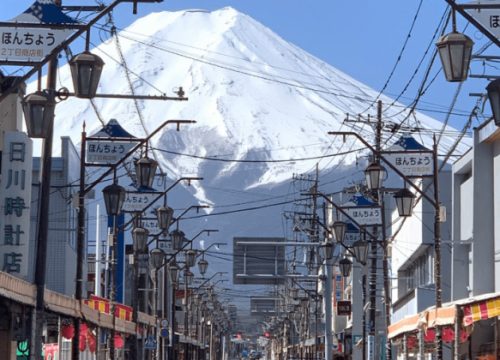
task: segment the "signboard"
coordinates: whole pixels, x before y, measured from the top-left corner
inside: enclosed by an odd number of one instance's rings
[[[493,8],[471,9],[466,9],[470,16],[471,16],[478,22],[491,34],[498,39],[500,38],[500,1],[488,1],[488,5],[498,5],[498,8]]]
[[[144,349],[149,350],[156,350],[157,346],[157,343],[155,338],[151,335],[149,335],[146,339],[144,343]]]
[[[355,221],[360,225],[378,225],[382,224],[381,212],[379,207],[343,207],[343,208],[351,218]]]
[[[101,140],[88,140],[86,143],[86,162],[92,164],[106,164],[111,165],[116,163],[122,159],[136,144],[136,142],[130,141],[114,141],[107,139]]]
[[[370,360],[375,360],[375,347],[374,336],[372,335],[368,335],[367,338],[367,345],[366,349],[367,353],[367,359]]]
[[[360,225],[380,225],[382,222],[381,216],[381,212],[380,208],[378,204],[363,196],[358,194],[356,194],[348,201],[342,205],[343,210],[350,216],[350,218]]]
[[[344,238],[344,245],[351,247],[357,241],[361,239],[360,232],[360,230],[350,222],[348,220],[347,225],[347,227],[346,232]]]
[[[280,284],[284,282],[285,269],[285,246],[278,244],[280,242],[284,242],[284,238],[266,237],[261,238],[257,237],[235,237],[233,240],[233,284],[252,284],[265,285]],[[244,244],[244,242],[255,242],[259,244]],[[269,242],[268,246],[265,242]]]
[[[158,247],[166,253],[170,253],[174,250],[172,248],[172,244],[171,240],[163,239],[159,239],[157,242]]]
[[[161,193],[159,192],[132,191],[127,191],[125,200],[122,209],[123,212],[143,212],[146,207],[158,199]]]
[[[250,297],[250,311],[252,316],[256,316],[256,315],[260,316],[264,315],[267,316],[276,314],[279,298],[273,297]]]
[[[2,155],[2,176],[0,190],[0,231],[2,235],[0,245],[0,270],[22,278],[27,279],[28,275],[30,241],[29,237],[30,229],[31,188],[32,180],[32,141],[24,132],[10,131],[5,133]]]
[[[159,228],[157,218],[143,218],[141,219],[142,227],[147,230],[148,230],[150,235],[160,234],[163,230]]]
[[[14,22],[10,27],[0,27],[0,62],[23,62],[27,63],[40,61],[50,54],[52,50],[63,42],[72,32],[63,29],[39,28],[16,28]]]
[[[337,307],[338,303],[343,300],[344,286],[344,282],[343,284],[344,279],[342,275],[337,272],[339,271],[335,270],[336,272],[333,277],[333,289],[334,293],[333,296],[333,308]]]
[[[403,135],[390,147],[386,151],[382,151],[382,154],[385,159],[407,177],[424,177],[433,175],[433,152],[422,145],[411,136],[407,135]]]
[[[351,302],[349,301],[342,300],[337,302],[337,315],[342,316],[349,316],[351,313]]]
[[[384,158],[404,175],[408,177],[425,177],[433,175],[433,156],[432,152],[383,152],[382,154]]]

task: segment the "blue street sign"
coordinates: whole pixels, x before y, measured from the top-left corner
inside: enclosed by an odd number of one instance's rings
[[[160,336],[165,338],[168,337],[169,337],[169,332],[167,328],[161,328],[160,332]]]
[[[149,350],[156,350],[157,346],[157,343],[155,339],[152,335],[149,335],[146,339],[145,343],[144,344],[144,349]]]

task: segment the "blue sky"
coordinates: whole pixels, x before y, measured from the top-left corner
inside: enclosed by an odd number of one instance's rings
[[[387,84],[384,91],[388,96],[395,97],[403,92],[401,99],[402,103],[410,103],[415,97],[422,81],[434,47],[434,36],[447,5],[444,0],[394,0],[372,1],[354,0],[344,1],[322,0],[167,0],[158,4],[139,4],[139,16],[155,11],[172,11],[190,8],[201,8],[211,10],[229,6],[249,15],[265,25],[284,38],[376,90],[381,90]],[[422,98],[421,108],[432,116],[442,121],[458,85],[443,82],[443,75],[439,74]],[[457,108],[461,109],[462,116],[450,120],[457,127],[461,127],[476,98],[468,97],[468,92],[483,92],[488,80],[484,80],[468,80],[463,86]],[[28,7],[33,2],[22,0],[2,0],[2,20],[8,20]],[[130,4],[121,4],[115,16],[120,26],[126,26],[134,20]],[[469,26],[468,33],[478,44],[484,43],[484,36]],[[65,0],[64,5],[95,4],[95,0]],[[438,69],[438,60],[429,76],[433,77]],[[465,26],[459,15],[459,30]],[[424,55],[430,45],[428,54]],[[448,25],[447,32],[451,30]]]

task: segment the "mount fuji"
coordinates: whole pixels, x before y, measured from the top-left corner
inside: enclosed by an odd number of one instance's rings
[[[339,190],[346,184],[363,176],[357,160],[368,153],[353,139],[327,136],[327,131],[352,130],[342,123],[347,114],[376,114],[377,92],[283,39],[258,22],[228,6],[216,11],[192,10],[151,13],[118,32],[118,39],[111,37],[93,49],[106,63],[98,89],[99,93],[131,94],[131,87],[136,95],[173,95],[181,86],[190,101],[138,101],[139,115],[134,101],[97,98],[91,104],[88,100],[72,98],[57,105],[54,137],[70,136],[74,143],[79,143],[82,124],[86,121],[87,131],[90,135],[102,126],[95,109],[104,122],[115,119],[129,132],[139,137],[146,136],[167,119],[195,119],[197,124],[182,126],[179,132],[167,127],[152,140],[151,149],[172,182],[182,176],[202,176],[204,180],[169,193],[169,202],[174,209],[185,208],[195,202],[210,204],[209,214],[194,214],[181,223],[188,237],[201,229],[220,228],[220,233],[200,241],[203,247],[213,241],[225,240],[229,245],[211,260],[216,269],[227,270],[230,265],[231,238],[235,236],[286,236],[281,211],[300,194],[290,192],[290,180],[293,175],[311,172],[317,164],[321,174],[320,185],[328,183],[328,190]],[[441,122],[419,113],[408,115],[404,106],[383,95],[378,98],[384,103],[384,117],[394,123],[403,122],[408,129],[417,128],[438,131],[442,126]],[[71,83],[69,68],[66,64],[59,69],[59,83],[69,87]],[[430,131],[423,131],[416,135],[417,140],[429,148],[433,142]],[[373,130],[368,126],[359,126],[354,130],[373,142]],[[452,148],[455,138],[443,136],[439,147],[444,150]],[[383,136],[388,146],[398,139],[389,133]],[[463,151],[467,148],[461,144],[456,150]],[[55,141],[55,154],[59,150]]]

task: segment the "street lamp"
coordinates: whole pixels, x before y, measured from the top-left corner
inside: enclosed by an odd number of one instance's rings
[[[158,221],[158,224],[159,228],[165,231],[168,230],[169,227],[172,222],[174,210],[170,207],[166,206],[163,206],[156,209],[156,213]]]
[[[175,285],[176,284],[178,283],[179,271],[179,269],[176,263],[174,262],[172,263],[171,263],[169,267],[169,271],[171,283]]]
[[[500,79],[496,79],[491,81],[486,88],[494,120],[495,124],[500,127]]]
[[[172,240],[172,249],[176,251],[182,249],[183,243],[185,236],[184,232],[181,231],[177,229],[173,231],[172,230],[171,236]]]
[[[198,262],[199,273],[203,276],[204,276],[207,270],[208,266],[208,261],[203,258]]]
[[[350,273],[352,265],[352,263],[348,258],[344,258],[339,261],[339,266],[341,273],[343,276],[344,277],[348,277]]]
[[[342,243],[344,240],[347,227],[347,225],[345,222],[339,221],[335,221],[332,225],[333,232],[335,236],[336,241],[340,243]]]
[[[382,184],[385,179],[387,174],[385,169],[378,161],[370,163],[365,170],[366,183],[369,190],[377,190],[382,187]]]
[[[415,195],[411,191],[406,188],[403,188],[394,194],[394,197],[398,211],[400,217],[408,217],[412,215],[413,205],[414,205]]]
[[[95,97],[100,78],[104,64],[104,61],[98,56],[87,51],[84,52],[73,57],[69,62],[75,94],[76,97],[90,99]]]
[[[39,91],[36,92],[25,96],[22,102],[22,106],[26,122],[28,136],[32,138],[42,138],[46,139],[49,135],[49,132],[52,131],[55,106],[54,97],[45,92]]]
[[[163,261],[165,256],[165,254],[162,250],[158,248],[155,248],[150,251],[150,263],[153,268],[158,269],[163,265]]]
[[[184,277],[185,283],[187,286],[191,285],[194,277],[194,275],[190,270],[186,268],[184,271]]]
[[[456,31],[454,22],[452,32],[441,37],[436,44],[440,57],[447,82],[461,82],[467,79],[468,71],[472,52],[473,42],[469,37]]]
[[[102,190],[107,213],[110,216],[115,216],[120,214],[122,208],[125,200],[126,193],[125,189],[121,186],[115,183],[107,186]]]
[[[138,187],[145,187],[149,188],[152,186],[154,178],[158,165],[157,161],[146,156],[145,156],[136,161],[135,166]]]
[[[322,248],[325,259],[329,260],[332,259],[333,255],[334,246],[332,242],[327,240],[321,246],[321,250]]]
[[[134,249],[135,252],[144,252],[147,248],[148,239],[149,231],[146,229],[139,227],[137,227],[133,229],[132,234]]]
[[[352,248],[354,255],[358,262],[362,264],[366,264],[368,254],[368,250],[369,244],[367,241],[363,240],[357,240],[357,241],[353,243],[353,247]]]
[[[186,267],[189,268],[194,266],[196,262],[196,251],[192,250],[189,250],[185,252],[185,257]]]

